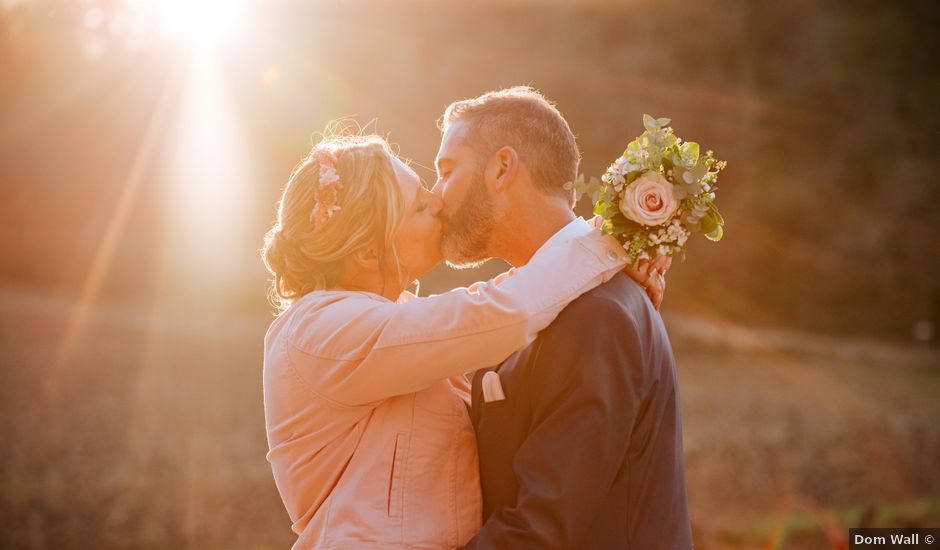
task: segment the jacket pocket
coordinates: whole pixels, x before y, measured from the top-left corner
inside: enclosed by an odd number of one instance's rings
[[[406,434],[397,434],[393,448],[388,490],[387,509],[389,517],[396,517],[400,516],[403,497],[402,491],[403,487],[404,468],[406,453]]]

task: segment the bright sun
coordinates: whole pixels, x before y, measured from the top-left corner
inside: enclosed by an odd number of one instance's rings
[[[135,10],[150,17],[164,36],[181,43],[190,48],[193,53],[205,53],[213,50],[237,29],[243,15],[245,0],[128,0],[128,4]]]

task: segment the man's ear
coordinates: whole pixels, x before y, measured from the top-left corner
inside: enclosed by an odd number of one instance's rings
[[[495,153],[492,158],[492,162],[494,174],[494,190],[497,192],[504,191],[515,181],[519,168],[519,156],[515,149],[509,146],[504,146]]]
[[[360,249],[353,253],[352,258],[354,263],[364,270],[369,271],[379,271],[379,266],[378,255],[374,246],[367,246]]]

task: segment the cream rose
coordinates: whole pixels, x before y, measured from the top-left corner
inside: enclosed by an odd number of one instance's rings
[[[621,212],[629,219],[646,226],[653,226],[662,224],[669,220],[679,206],[679,202],[675,197],[672,184],[658,172],[650,171],[641,175],[624,190],[624,195],[620,205]]]

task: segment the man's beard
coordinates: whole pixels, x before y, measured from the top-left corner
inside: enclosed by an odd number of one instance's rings
[[[490,238],[494,227],[494,202],[485,187],[482,170],[472,183],[469,190],[453,216],[445,220],[442,241],[442,250],[447,265],[457,269],[475,267],[491,259],[488,251]]]

